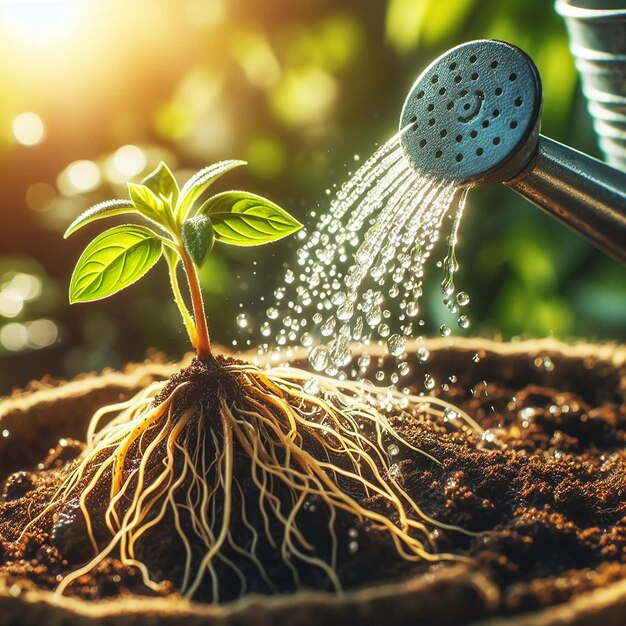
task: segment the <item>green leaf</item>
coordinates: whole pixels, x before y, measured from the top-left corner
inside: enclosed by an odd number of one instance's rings
[[[155,170],[142,180],[142,185],[147,187],[159,198],[169,199],[172,206],[176,205],[179,195],[179,189],[175,178],[166,164],[162,160]]]
[[[64,238],[66,238],[87,224],[97,220],[121,214],[134,213],[138,212],[133,203],[129,200],[108,200],[95,205],[85,211],[81,214],[73,221],[64,234]]]
[[[78,261],[70,282],[70,303],[91,301],[100,299],[111,295],[130,285],[146,274],[157,261],[162,253],[161,241],[152,230],[143,226],[131,225],[124,225],[107,230],[92,241],[84,251]]]
[[[299,230],[303,226],[298,221],[271,201],[252,193],[240,191],[228,191],[214,196],[205,202],[199,210],[197,215],[208,215],[212,220],[216,240],[232,245],[251,246],[263,244],[278,240]]]
[[[204,263],[214,244],[215,239],[213,227],[210,218],[205,215],[198,215],[185,221],[182,227],[182,238],[185,247],[196,266],[201,267]]]
[[[164,210],[163,201],[155,195],[153,191],[145,185],[132,183],[128,183],[129,194],[132,201],[137,210],[145,216],[159,224],[163,223]]]
[[[214,181],[227,172],[239,166],[245,165],[247,162],[240,160],[228,160],[215,163],[201,170],[191,177],[183,187],[180,193],[180,198],[176,213],[179,218],[185,220],[194,203],[197,199]]]

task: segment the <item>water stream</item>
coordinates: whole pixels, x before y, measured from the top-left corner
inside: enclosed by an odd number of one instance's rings
[[[444,300],[451,312],[456,313],[470,301],[464,292],[456,293],[454,277],[458,267],[454,252],[459,224],[465,203],[466,192],[443,180],[433,180],[414,171],[405,160],[400,143],[401,131],[374,153],[341,188],[320,218],[312,233],[299,234],[304,242],[297,252],[295,265],[287,269],[260,330],[262,335],[278,346],[304,345],[308,350],[311,365],[317,371],[332,375],[351,367],[353,376],[370,366],[366,348],[373,342],[384,342],[390,355],[396,358],[400,376],[409,372],[403,358],[407,338],[420,335],[420,326],[424,325],[420,304],[424,286],[423,279],[427,262],[436,243],[444,230],[449,250],[443,262],[444,278],[441,284]],[[459,315],[458,324],[464,329],[470,324],[466,315]],[[445,336],[451,332],[447,326],[441,326],[440,333]],[[425,361],[427,352],[425,348],[417,354]],[[355,346],[358,351],[356,363],[353,352]]]

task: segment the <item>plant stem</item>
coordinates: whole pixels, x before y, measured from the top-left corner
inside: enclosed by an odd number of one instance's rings
[[[191,343],[195,349],[197,342],[197,333],[193,318],[189,312],[186,305],[180,289],[177,274],[177,270],[179,259],[178,253],[164,246],[164,255],[168,263],[171,285],[175,300],[180,312]]]
[[[212,356],[211,345],[201,291],[197,272],[195,266],[192,261],[184,246],[180,246],[179,253],[182,259],[185,272],[187,277],[192,302],[194,319],[197,335],[195,347],[198,358],[203,359]]]

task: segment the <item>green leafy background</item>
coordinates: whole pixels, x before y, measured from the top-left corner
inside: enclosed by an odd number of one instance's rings
[[[0,107],[0,391],[44,375],[67,376],[143,358],[151,346],[175,358],[189,347],[170,293],[165,264],[156,267],[145,280],[102,303],[69,307],[66,295],[71,270],[82,249],[103,226],[88,225],[66,242],[61,233],[82,210],[104,199],[126,196],[124,175],[116,167],[132,156],[145,164],[131,177],[136,183],[164,159],[182,183],[195,171],[216,160],[242,158],[249,162],[219,179],[212,190],[245,189],[270,198],[308,226],[325,210],[334,190],[372,151],[395,131],[403,99],[420,70],[447,48],[471,38],[492,37],[507,40],[524,48],[538,64],[544,83],[543,132],[591,154],[599,155],[569,50],[564,24],[549,0],[275,0],[153,0],[93,0],[56,40],[50,32],[33,30],[30,39],[1,31],[0,79],[6,86]],[[623,340],[626,336],[626,270],[504,187],[471,192],[460,235],[458,287],[470,293],[471,334],[509,338],[555,336],[566,339]],[[293,258],[297,240],[290,238],[262,248],[245,249],[217,245],[200,272],[214,339],[224,344],[256,342],[259,336],[234,322],[243,309],[260,315],[269,305],[286,260]],[[35,111],[46,124],[46,139],[32,148],[18,144],[11,129],[14,118],[22,111]],[[427,333],[434,334],[445,315],[438,292],[441,272],[432,266]],[[84,191],[72,186],[72,164],[81,159],[96,165],[99,179]],[[0,30],[10,27],[9,13]]]

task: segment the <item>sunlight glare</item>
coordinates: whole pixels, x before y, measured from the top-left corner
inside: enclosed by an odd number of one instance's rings
[[[44,39],[59,38],[65,36],[77,26],[80,0],[0,0],[0,23],[5,31],[20,38],[25,38],[31,41],[40,41]]]

